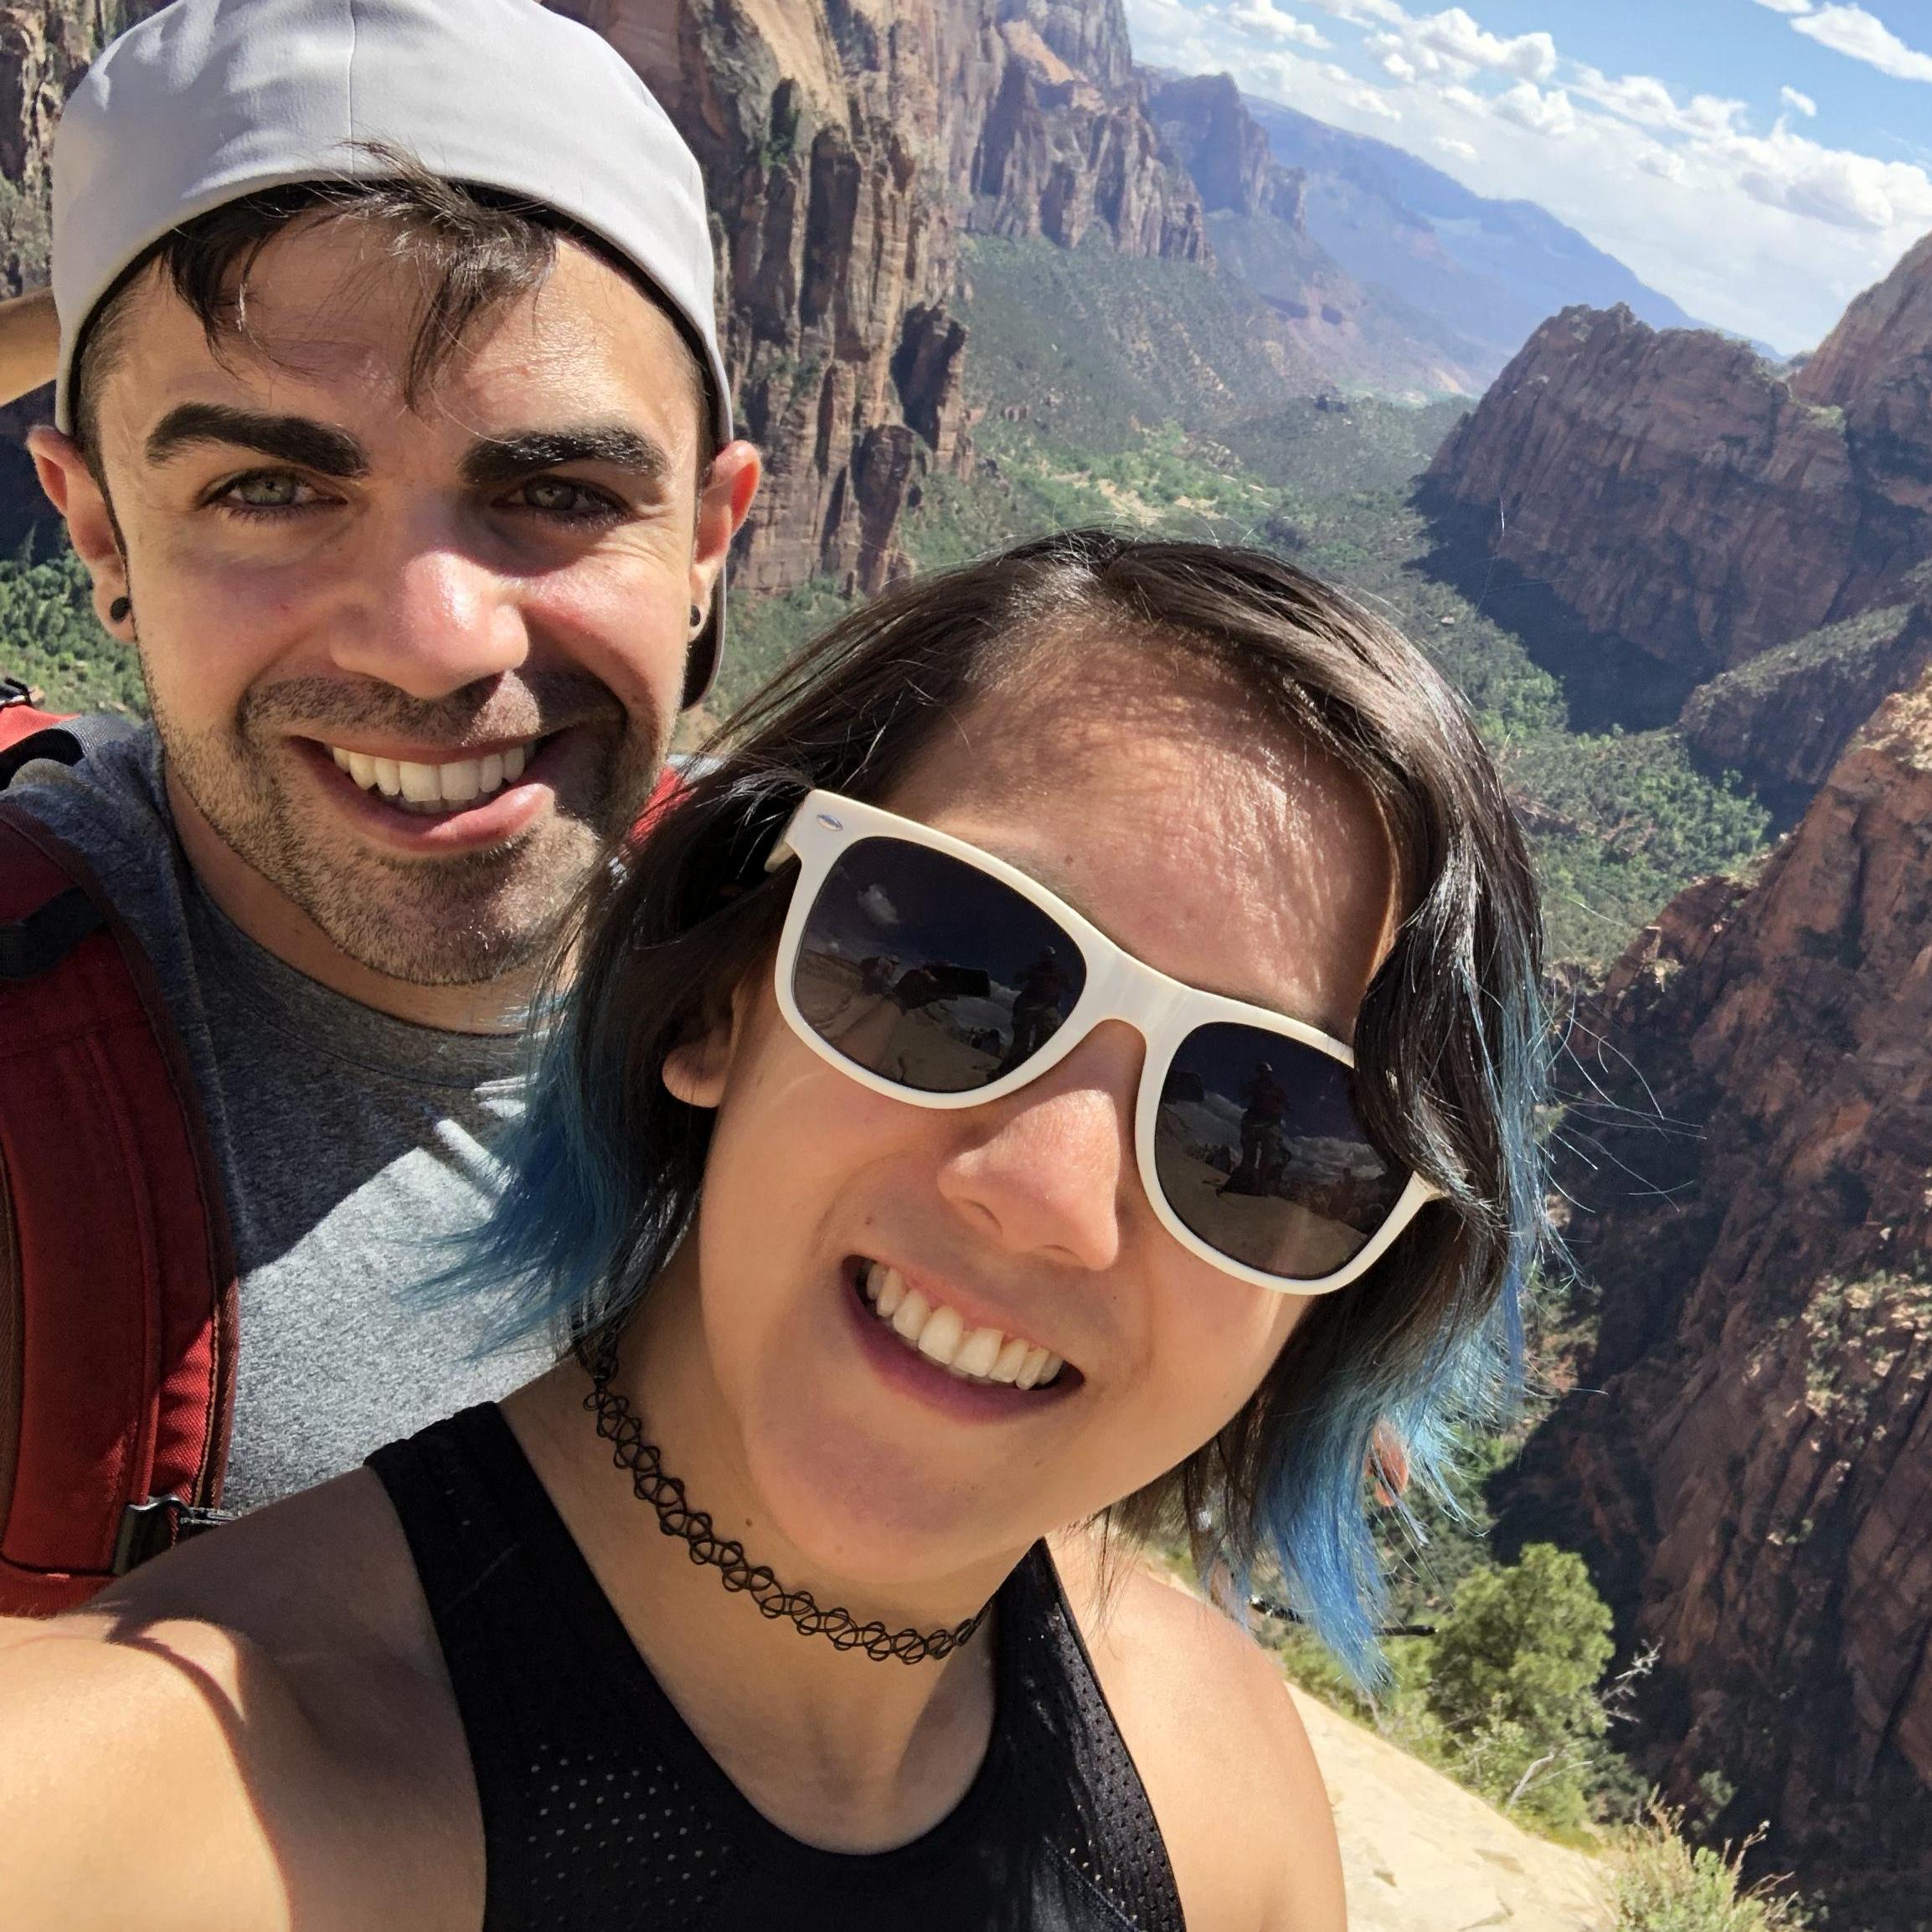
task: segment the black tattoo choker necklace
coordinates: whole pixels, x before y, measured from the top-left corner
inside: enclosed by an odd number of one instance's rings
[[[593,1388],[584,1405],[596,1414],[598,1434],[613,1445],[613,1462],[631,1473],[636,1495],[656,1511],[662,1533],[685,1539],[692,1562],[719,1569],[727,1590],[748,1594],[766,1619],[788,1619],[806,1635],[823,1636],[840,1651],[860,1650],[875,1660],[896,1659],[908,1665],[945,1657],[968,1641],[985,1620],[987,1607],[956,1626],[929,1632],[907,1629],[890,1632],[878,1620],[860,1623],[844,1608],[822,1609],[808,1591],[784,1589],[768,1567],[751,1565],[739,1543],[718,1536],[709,1514],[690,1507],[682,1481],[664,1472],[658,1448],[643,1440],[643,1425],[626,1399],[611,1388],[619,1364],[616,1337],[607,1332],[588,1354],[580,1345],[578,1357],[592,1377]]]

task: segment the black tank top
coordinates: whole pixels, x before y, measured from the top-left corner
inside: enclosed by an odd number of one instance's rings
[[[793,1840],[763,1817],[724,1776],[654,1680],[497,1409],[470,1409],[369,1458],[399,1516],[439,1636],[470,1750],[484,1826],[487,1864],[485,1932],[1182,1932],[1182,1915],[1162,1840],[1137,1774],[1108,1708],[1043,1544],[1034,1546],[997,1596],[996,1717],[987,1757],[965,1798],[945,1819],[909,1844],[878,1854],[830,1853]]]

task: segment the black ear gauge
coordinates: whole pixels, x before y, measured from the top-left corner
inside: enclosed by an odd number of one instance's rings
[[[694,604],[690,606],[689,617],[689,626],[693,630],[700,628],[703,621],[703,612],[698,605]]]
[[[111,621],[116,623],[125,622],[131,615],[132,606],[131,598],[124,595],[115,598],[110,604],[109,613]]]

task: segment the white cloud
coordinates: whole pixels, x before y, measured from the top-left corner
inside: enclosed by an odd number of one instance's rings
[[[1836,51],[1863,62],[1894,78],[1932,83],[1932,56],[1909,46],[1875,16],[1856,4],[1828,4],[1792,18],[1793,29]]]
[[[1787,15],[1801,15],[1810,13],[1814,0],[1757,0],[1758,4],[1778,13]]]
[[[1808,118],[1815,118],[1818,111],[1816,101],[1810,96],[1787,85],[1780,87],[1780,98],[1785,106]]]
[[[1748,108],[1744,101],[1699,94],[1681,103],[1666,83],[1651,75],[1609,76],[1584,64],[1574,63],[1570,86],[1581,97],[1641,126],[1702,138],[1740,130]]]
[[[1404,9],[1394,0],[1309,0],[1309,3],[1333,16],[1352,23],[1361,24],[1369,21],[1400,22],[1407,18]]]
[[[1555,70],[1557,58],[1553,40],[1548,33],[1534,32],[1507,39],[1486,32],[1464,8],[1454,8],[1420,19],[1402,16],[1390,30],[1371,35],[1366,44],[1386,70],[1399,78],[1440,75],[1463,80],[1481,70],[1509,75],[1535,81],[1548,80]]]
[[[1464,161],[1475,160],[1478,151],[1471,143],[1457,137],[1439,134],[1431,137],[1431,146]]]
[[[1729,157],[1737,164],[1739,183],[1748,195],[1765,204],[1854,232],[1884,233],[1903,226],[1921,230],[1932,225],[1932,182],[1916,167],[1832,148],[1790,132],[1781,124],[1768,138],[1740,137],[1729,144]]]
[[[1566,136],[1576,127],[1577,117],[1569,95],[1558,88],[1544,94],[1531,80],[1520,80],[1488,103],[1492,113],[1533,131],[1547,135]]]
[[[1331,44],[1316,28],[1279,9],[1273,0],[1239,0],[1227,9],[1226,17],[1231,24],[1249,33],[1272,40],[1303,45],[1316,50],[1327,50]]]

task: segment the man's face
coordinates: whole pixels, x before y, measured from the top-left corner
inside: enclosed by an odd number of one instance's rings
[[[105,598],[121,565],[174,801],[363,966],[417,986],[463,986],[515,970],[539,955],[605,842],[632,822],[660,767],[694,628],[750,492],[742,472],[699,487],[700,416],[688,353],[664,313],[590,252],[565,240],[547,285],[478,326],[411,409],[402,393],[421,282],[364,224],[342,219],[298,224],[271,241],[249,273],[247,334],[212,352],[198,320],[155,275],[137,289],[97,389],[98,466],[106,497],[67,463],[63,508]]]

